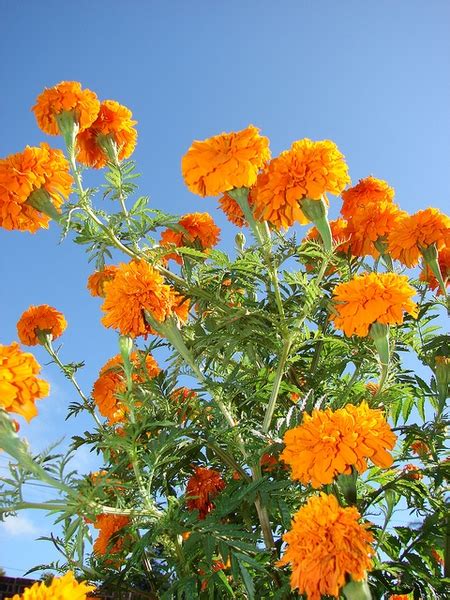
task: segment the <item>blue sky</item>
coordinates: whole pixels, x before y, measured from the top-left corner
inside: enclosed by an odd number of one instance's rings
[[[222,229],[223,247],[231,247],[235,231],[220,214],[213,199],[202,199],[189,193],[181,178],[180,159],[193,140],[255,124],[270,138],[274,156],[299,138],[333,139],[346,156],[353,182],[370,174],[388,181],[396,190],[396,201],[409,213],[429,205],[445,209],[450,193],[448,170],[450,155],[450,83],[448,61],[450,54],[450,4],[445,0],[340,0],[297,0],[157,1],[79,0],[76,4],[58,1],[4,0],[1,10],[2,20],[0,86],[0,157],[46,141],[59,146],[60,141],[40,133],[30,109],[41,90],[64,80],[76,80],[95,91],[101,99],[115,99],[129,107],[138,121],[138,146],[134,156],[141,174],[140,192],[151,196],[151,205],[175,213],[210,211]],[[78,379],[88,393],[101,365],[116,351],[116,335],[100,326],[100,300],[89,297],[85,283],[92,270],[82,249],[67,241],[60,245],[57,226],[33,234],[0,230],[0,270],[1,278],[0,343],[8,344],[16,339],[15,322],[30,304],[49,303],[64,312],[69,323],[61,356],[67,361],[86,360],[87,365]],[[50,522],[40,514],[27,514],[0,527],[0,565],[16,577],[35,564],[57,557],[48,543],[31,541],[50,530]],[[42,371],[53,387],[51,398],[40,401],[40,416],[21,429],[36,450],[53,440],[83,430],[86,421],[64,423],[65,407],[74,398],[71,388],[52,366]],[[93,464],[88,454],[79,459],[79,471],[89,471]],[[49,492],[43,488],[29,488],[34,498],[46,498]],[[46,359],[39,349],[35,353],[42,364]],[[4,472],[5,456],[0,456],[0,472]]]

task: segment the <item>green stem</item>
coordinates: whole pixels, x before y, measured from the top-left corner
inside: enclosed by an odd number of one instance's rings
[[[81,389],[78,383],[75,378],[74,374],[67,370],[66,365],[63,364],[54,350],[52,344],[51,339],[47,336],[44,337],[42,345],[51,357],[55,363],[59,366],[64,375],[69,379],[75,388],[77,392],[83,401],[85,407],[90,413],[93,417],[99,427],[102,427],[102,424],[94,409],[92,407],[88,399]]]
[[[293,341],[290,336],[285,340],[279,361],[271,394],[264,417],[263,428],[264,434],[269,431],[277,400],[281,383],[284,373],[286,364]]]

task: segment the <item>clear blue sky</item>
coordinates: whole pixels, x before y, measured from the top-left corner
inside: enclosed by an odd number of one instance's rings
[[[193,140],[255,124],[270,138],[273,155],[288,147],[294,139],[333,139],[347,157],[353,182],[370,174],[388,181],[396,190],[396,199],[409,213],[429,205],[445,209],[449,196],[450,117],[450,3],[446,0],[281,0],[277,2],[266,0],[139,0],[79,0],[75,3],[50,0],[3,0],[1,4],[0,133],[0,157],[23,149],[26,144],[36,145],[47,138],[37,127],[30,109],[41,90],[64,80],[77,80],[104,99],[114,99],[130,107],[138,123],[139,140],[135,156],[141,174],[141,193],[150,195],[152,205],[176,213],[210,211],[223,229],[223,242],[230,247],[235,231],[219,213],[214,200],[192,196],[183,185],[179,161]],[[86,280],[91,271],[82,248],[67,241],[58,246],[58,227],[35,234],[0,231],[0,266],[1,282],[0,343],[8,344],[16,339],[15,322],[30,304],[48,303],[63,311],[70,325],[64,337],[63,359],[88,362],[79,379],[88,392],[102,364],[116,352],[115,335],[100,326],[100,302],[87,294]],[[49,544],[31,540],[49,531],[50,522],[41,515],[28,513],[20,520],[0,526],[0,565],[16,577],[34,564],[57,557]],[[58,437],[83,430],[84,422],[64,423],[65,407],[75,396],[54,367],[45,367],[44,375],[54,386],[51,398],[40,401],[40,416],[21,429],[36,450]],[[85,455],[77,466],[86,473],[94,463]],[[29,488],[35,499],[48,497],[47,489]],[[4,472],[5,455],[0,456],[0,472]],[[35,353],[42,364],[46,359],[39,350]]]

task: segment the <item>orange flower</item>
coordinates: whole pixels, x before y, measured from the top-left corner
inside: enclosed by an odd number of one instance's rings
[[[82,89],[80,82],[68,82],[64,81],[51,88],[46,88],[38,97],[35,105],[32,109],[37,120],[38,125],[42,131],[50,135],[57,135],[60,133],[56,117],[62,113],[72,112],[80,130],[88,128],[95,120],[98,114],[100,107],[100,103],[95,93],[88,89]]]
[[[386,181],[370,176],[360,180],[357,185],[346,190],[342,194],[343,206],[342,204],[341,213],[346,219],[352,218],[355,212],[366,207],[370,204],[377,204],[383,202],[392,203],[395,193],[394,189],[389,186]]]
[[[406,479],[415,480],[419,480],[423,478],[423,476],[419,469],[416,466],[411,464],[407,464],[403,469],[404,476]]]
[[[17,343],[13,343],[9,346],[0,345],[0,405],[8,412],[12,412],[21,415],[28,421],[37,415],[37,410],[34,404],[35,400],[45,397],[49,394],[50,387],[47,382],[36,377],[41,368],[32,354],[22,351]]]
[[[6,229],[35,232],[40,228],[48,228],[49,217],[32,206],[30,202],[36,202],[38,196],[42,196],[58,210],[65,199],[69,197],[73,180],[69,172],[69,164],[60,150],[56,150],[43,143],[40,147],[33,147],[27,146],[23,152],[17,153],[0,160],[0,225]]]
[[[390,233],[388,240],[389,252],[393,258],[398,260],[408,267],[413,267],[417,265],[419,261],[421,250],[435,244],[438,251],[446,247],[450,247],[450,218],[445,215],[435,208],[426,208],[428,209],[418,211],[415,215],[406,216],[396,221]]]
[[[336,252],[347,253],[350,247],[350,235],[347,221],[339,218],[340,219],[333,220],[329,222],[332,235],[333,244],[336,246]],[[322,239],[317,228],[314,225],[308,232],[305,237],[305,241],[310,240],[322,243]]]
[[[52,339],[56,339],[65,331],[67,324],[63,314],[54,308],[48,305],[41,305],[37,306],[30,306],[21,316],[17,324],[17,329],[19,338],[22,343],[29,346],[37,345],[41,343],[37,336],[37,331],[50,334]]]
[[[85,600],[90,597],[86,595],[95,589],[95,586],[88,585],[86,582],[77,582],[72,571],[68,571],[64,576],[58,577],[53,577],[51,582],[48,586],[44,581],[34,583],[31,587],[25,588],[22,594],[16,594],[10,598],[5,598],[5,600],[54,600],[58,599],[71,600]]]
[[[96,519],[94,526],[95,528],[100,530],[97,538],[94,543],[93,548],[94,553],[97,555],[115,554],[121,551],[126,539],[122,533],[118,535],[121,529],[125,527],[130,523],[130,519],[126,516],[122,516],[110,514],[101,514]]]
[[[431,550],[431,554],[435,560],[439,565],[444,566],[445,562],[443,558],[439,552],[435,549],[434,548]]]
[[[191,246],[202,251],[209,249],[216,245],[219,240],[220,228],[216,226],[212,217],[207,213],[191,213],[185,215],[180,219],[179,224],[185,231],[175,231],[172,229],[166,229],[161,236],[161,246],[166,247],[173,245],[176,247]],[[165,258],[166,260],[173,259],[181,265],[183,261],[182,257],[174,253],[170,253]]]
[[[389,600],[410,600],[410,594],[394,594],[389,596]]]
[[[259,175],[253,191],[255,217],[260,220],[266,220],[278,228],[287,228],[297,221],[303,224],[310,222],[301,209],[300,201],[303,199],[320,200],[326,193],[339,194],[350,180],[344,157],[333,142],[329,140],[314,142],[307,138],[293,143],[290,150],[282,152],[279,157],[273,159],[268,165],[264,172]]]
[[[420,456],[428,454],[430,450],[427,444],[424,442],[420,440],[415,440],[417,441],[412,442],[410,446],[413,451],[414,452],[418,455]]]
[[[334,496],[322,493],[318,496],[311,497],[308,501],[294,516],[291,530],[284,535],[283,539],[288,545],[278,566],[290,564],[292,569],[291,580],[291,589],[306,595],[308,600],[320,600],[323,594],[337,598],[349,574],[355,582],[365,580],[367,570],[372,568],[371,556],[375,553],[370,545],[374,537],[368,530],[368,524],[359,524],[360,514],[355,507],[341,508]]]
[[[370,273],[357,276],[348,282],[338,284],[334,290],[335,309],[337,314],[330,317],[337,329],[341,329],[348,337],[354,334],[361,337],[367,336],[371,325],[375,323],[388,324],[401,324],[403,320],[403,311],[410,313],[414,318],[417,314],[416,304],[411,300],[416,291],[409,285],[407,276],[402,276],[395,273]]]
[[[195,141],[182,159],[182,172],[186,185],[192,192],[202,196],[213,196],[221,194],[234,188],[250,187],[255,183],[258,172],[270,158],[269,142],[268,138],[259,135],[259,129],[252,125],[238,132],[225,133],[200,141]]]
[[[219,472],[213,469],[200,467],[196,467],[194,473],[188,481],[185,494],[187,499],[186,502],[187,507],[189,511],[199,510],[199,519],[204,519],[206,516],[214,507],[212,500],[220,491],[224,489],[225,483]]]
[[[366,383],[366,389],[369,393],[371,396],[375,396],[376,393],[377,395],[379,388],[380,390],[380,385],[374,381],[369,381],[369,383]]]
[[[444,247],[438,254],[438,262],[443,280],[447,287],[450,285],[450,247]],[[438,290],[437,295],[442,294],[438,281],[428,265],[425,263],[420,274],[420,280],[427,282],[431,290]]]
[[[162,322],[172,313],[173,305],[175,300],[174,293],[170,286],[165,284],[162,276],[144,260],[133,260],[128,264],[120,263],[114,279],[104,284],[105,298],[102,308],[105,315],[102,319],[103,325],[119,330],[121,334],[136,337],[140,335],[146,335],[153,331],[144,318],[144,311],[148,311],[155,321]]]
[[[396,221],[408,214],[401,210],[392,202],[381,201],[378,203],[370,203],[362,207],[355,208],[352,218],[348,221],[348,235],[350,235],[350,246],[352,255],[361,257],[369,255],[377,259],[381,255],[374,244],[381,238],[385,239],[389,233],[395,226]]]
[[[105,295],[104,285],[107,281],[111,281],[114,277],[117,271],[117,267],[113,265],[109,265],[104,267],[101,271],[97,271],[90,275],[88,279],[87,287],[91,295],[95,297],[104,297]]]
[[[219,200],[220,207],[225,214],[228,220],[238,227],[243,227],[248,225],[243,212],[239,205],[237,201],[232,198],[229,194],[225,193]],[[249,190],[248,201],[250,208],[252,208],[254,204],[252,192],[253,188]]]
[[[190,411],[197,396],[196,392],[186,387],[176,388],[170,395],[170,398],[178,408],[177,409],[177,415],[181,417],[181,421],[184,422],[188,418]]]
[[[93,168],[99,169],[105,166],[110,159],[102,146],[106,137],[115,144],[117,151],[117,156],[120,161],[129,157],[135,149],[137,136],[137,132],[134,126],[137,122],[132,119],[132,114],[129,109],[115,101],[111,100],[106,100],[101,103],[99,112],[97,117],[90,127],[79,133],[77,140],[78,153],[77,157],[80,163]]]
[[[92,397],[100,412],[104,417],[108,418],[108,424],[112,424],[124,421],[128,410],[118,398],[118,395],[124,393],[126,388],[124,378],[124,373],[122,368],[123,360],[120,355],[116,355],[105,364],[100,371],[99,376],[94,384],[92,392]],[[133,380],[139,382],[144,380],[143,375],[147,376],[151,378],[156,377],[161,371],[153,357],[149,353],[145,358],[145,372],[142,367],[143,354],[133,352],[130,358],[136,373],[133,374]]]
[[[301,425],[286,432],[284,438],[285,447],[280,458],[290,465],[293,479],[299,480],[305,485],[309,483],[316,488],[331,483],[338,474],[350,474],[353,466],[360,474],[368,469],[367,458],[376,465],[387,469],[394,461],[386,449],[392,450],[395,444],[396,438],[380,410],[370,409],[365,401],[360,406],[348,405],[333,412],[329,408],[325,410],[314,410],[311,416],[305,414]]]

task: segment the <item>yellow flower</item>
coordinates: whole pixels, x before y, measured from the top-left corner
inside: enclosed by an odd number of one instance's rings
[[[70,571],[61,577],[54,577],[52,581],[48,586],[43,582],[37,582],[30,587],[25,589],[22,594],[16,594],[12,597],[4,600],[86,600],[87,594],[96,588],[84,582],[78,583],[75,579],[73,572]]]
[[[338,599],[342,587],[346,584],[346,577],[351,576],[354,581],[363,581],[366,577],[366,572],[372,568],[371,556],[375,553],[370,545],[374,537],[368,530],[368,524],[359,524],[360,515],[357,509],[353,507],[341,508],[334,496],[322,493],[311,498],[294,516],[291,530],[283,535],[283,539],[288,545],[281,560],[277,563],[279,567],[290,563],[292,569],[291,580],[291,589],[306,595],[308,600],[320,600],[326,594]]]
[[[353,466],[361,474],[368,468],[367,462],[368,458],[376,465],[387,469],[394,461],[387,450],[392,450],[395,444],[396,438],[380,410],[371,409],[364,401],[360,406],[348,405],[333,412],[329,408],[325,410],[314,410],[312,415],[305,414],[301,425],[286,432],[284,438],[285,448],[280,456],[292,469],[292,478],[299,480],[305,485],[309,483],[316,488],[331,483],[338,474],[350,474]]]

